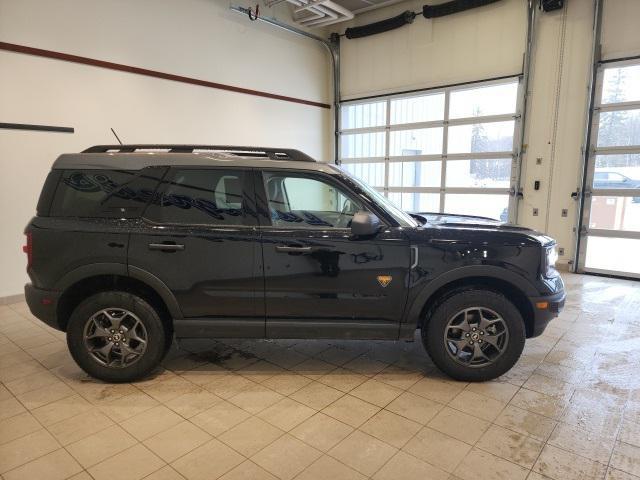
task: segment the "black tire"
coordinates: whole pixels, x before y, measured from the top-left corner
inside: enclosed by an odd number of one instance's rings
[[[168,337],[164,323],[156,310],[144,299],[131,293],[119,291],[107,291],[95,294],[81,302],[71,314],[67,328],[67,343],[72,356],[78,365],[91,376],[104,381],[114,383],[129,382],[140,379],[148,375],[161,361],[167,351]],[[124,366],[110,366],[103,364],[93,356],[85,342],[85,328],[92,317],[101,311],[107,309],[127,310],[142,324],[146,338],[146,345],[143,353],[138,356],[132,355],[135,359],[134,363]]]
[[[421,330],[422,341],[428,354],[436,365],[445,373],[454,379],[462,381],[475,382],[491,380],[503,375],[515,365],[523,351],[526,335],[524,321],[517,307],[503,295],[495,291],[478,288],[468,288],[458,290],[443,298],[429,313]],[[449,321],[461,311],[477,307],[491,310],[501,316],[507,331],[507,340],[502,354],[498,355],[493,362],[486,365],[476,366],[463,365],[449,352],[445,338],[445,331]]]

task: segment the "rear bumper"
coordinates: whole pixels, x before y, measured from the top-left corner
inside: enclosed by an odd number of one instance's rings
[[[58,323],[57,312],[57,307],[60,296],[60,292],[36,288],[31,283],[25,284],[25,298],[31,312],[34,316],[48,325],[58,330],[62,330]]]
[[[552,295],[539,297],[530,297],[530,299],[534,313],[533,329],[528,336],[530,338],[536,337],[542,334],[549,323],[553,318],[557,317],[562,310],[564,306],[566,298],[566,294],[564,290]]]

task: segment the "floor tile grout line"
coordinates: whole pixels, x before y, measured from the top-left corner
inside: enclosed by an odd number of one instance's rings
[[[24,406],[26,410],[36,422],[40,425],[42,430],[46,431],[48,435],[50,435],[60,448],[37,457],[32,459],[27,462],[21,464],[6,472],[3,472],[2,476],[4,477],[4,474],[28,464],[39,459],[44,457],[61,449],[65,451],[81,468],[83,472],[85,469],[75,457],[67,450],[66,446],[61,443],[38,418],[33,415],[30,410]],[[27,434],[19,438],[23,438],[31,434]],[[16,400],[20,402],[20,400],[16,398]],[[11,440],[13,441],[17,439]]]
[[[295,438],[303,443],[308,446],[312,448],[321,452],[321,453],[329,456],[335,460],[350,468],[352,468],[342,462],[338,459],[332,456],[327,452],[322,452],[322,451],[317,449],[303,440],[299,439],[298,438],[294,436],[294,438]],[[328,405],[327,406],[320,410],[316,410],[316,413],[322,413],[322,410],[324,410],[324,408],[326,408],[339,400],[345,396],[349,394],[348,393],[340,392],[343,393],[342,396],[337,399],[333,402]],[[261,449],[249,458],[247,459],[249,459],[258,454],[258,453],[266,448],[272,444],[274,442],[271,442],[271,443]],[[350,427],[353,428],[353,431],[349,434],[350,436],[353,432],[354,431],[360,431],[359,429],[366,421],[359,426],[357,427]],[[394,447],[385,442],[382,443],[384,443],[399,451],[401,450],[396,448],[396,447]],[[291,373],[300,374],[296,372],[289,369],[286,370],[293,372]],[[293,366],[296,366],[302,363],[307,360],[303,360],[303,361]],[[256,416],[257,418],[257,414],[251,414],[252,416]],[[381,408],[375,405],[371,404],[369,404],[379,408]],[[242,455],[241,453],[234,449],[236,452]],[[292,435],[288,432],[285,432],[285,434],[287,434]],[[358,358],[365,354],[363,354],[357,357],[355,358]],[[311,378],[312,382],[317,381],[313,379],[312,379]],[[293,393],[285,397],[290,397],[290,395],[293,395]],[[285,435],[284,434],[279,437],[277,438],[280,438]],[[341,420],[335,419],[333,419],[339,421]],[[217,439],[219,438],[217,437],[213,437]],[[217,441],[221,441],[222,443],[222,439]],[[228,446],[233,449],[231,446],[227,445]],[[357,398],[359,397],[355,397],[353,398]],[[359,372],[354,372],[357,373]],[[368,403],[370,402],[365,402]],[[235,427],[230,427],[233,428]],[[365,433],[367,432],[362,432]],[[416,458],[418,457],[413,457]],[[268,388],[267,386],[266,388]],[[304,388],[303,386],[302,388]],[[391,403],[390,401],[389,403]],[[260,413],[259,411],[258,413]],[[303,423],[302,421],[301,423]],[[342,421],[341,423],[343,423]],[[379,438],[378,440],[380,440]],[[340,443],[339,441],[338,443]],[[407,453],[406,451],[405,453]],[[226,443],[225,444],[226,446]],[[334,446],[335,448],[335,445]]]
[[[391,445],[390,445],[386,442],[383,441],[383,443],[387,444],[387,445],[391,446],[391,447],[396,449],[399,451],[402,449],[397,449],[398,448],[396,447],[395,447]],[[361,425],[355,428],[354,427],[354,431],[356,430],[360,431],[360,427],[363,425],[361,423]],[[378,408],[379,408],[386,410],[386,408],[385,408],[386,406],[381,408],[382,407],[378,407],[377,405],[370,404],[372,405]],[[342,398],[346,395],[348,395],[348,393],[344,393],[341,397],[336,400],[337,401]],[[144,445],[144,443],[143,443],[144,441],[138,441],[138,443]],[[105,459],[104,458],[101,462],[97,462],[100,463],[103,461],[105,461],[109,458],[112,458],[110,457],[109,457]],[[163,432],[165,431],[169,429],[167,429],[165,430],[162,431],[162,432],[158,432],[158,434]],[[253,416],[257,416],[257,414],[250,414]],[[161,405],[164,405],[164,402],[160,402]],[[443,404],[441,405],[446,406],[447,406],[449,405]],[[404,452],[410,455],[412,455],[407,452]],[[391,403],[392,402],[388,402],[387,405]],[[311,445],[309,445],[310,447],[314,448],[316,447],[312,447]],[[408,389],[407,389],[403,391],[408,391]],[[331,405],[330,403],[328,406],[327,404],[327,407]],[[192,451],[194,451],[192,450],[189,452],[187,453],[190,453]],[[242,455],[240,452],[236,452],[238,453]],[[435,467],[433,464],[432,467],[433,465],[436,469],[437,468],[439,467]],[[232,371],[230,371],[234,373],[236,372]],[[313,381],[316,381],[312,379],[310,379]],[[416,384],[419,380],[415,382]],[[363,424],[367,422],[366,421],[364,422],[363,423]],[[425,460],[417,459],[423,461]],[[292,372],[295,373],[297,374],[297,372]],[[162,382],[162,380],[158,381],[161,382]],[[359,397],[355,397],[353,398],[357,398]],[[463,412],[461,413],[465,413],[467,412]],[[304,362],[299,362],[301,363],[305,362],[303,361]],[[334,401],[332,404],[335,403]],[[188,419],[184,419],[187,420],[188,422]],[[213,437],[216,438],[217,440],[217,437]],[[302,442],[305,443],[306,445],[306,442]],[[405,446],[407,442],[408,443],[407,441],[405,444]],[[233,447],[228,446],[231,448]],[[117,455],[116,453],[114,456]],[[411,440],[410,438],[409,442]],[[236,451],[235,448],[234,451]],[[329,454],[327,453],[326,453],[327,455]],[[340,461],[337,459],[336,459],[336,460]],[[355,357],[358,358],[360,357]],[[462,391],[465,389],[461,390]],[[118,399],[113,399],[116,400]],[[454,407],[449,407],[452,408]],[[316,411],[319,412],[321,411]],[[284,432],[287,433],[289,432]],[[367,432],[362,432],[365,433]],[[218,440],[221,441],[223,440]],[[117,452],[120,453],[122,452]],[[418,457],[413,457],[416,458]],[[267,386],[266,388],[268,388]],[[410,386],[409,388],[411,388]],[[369,403],[368,401],[367,403]],[[143,411],[142,413],[144,413]],[[260,413],[259,411],[258,413]],[[132,416],[131,418],[133,418]],[[63,419],[62,421],[64,421]],[[190,423],[192,423],[191,421]],[[424,426],[426,426],[425,424]],[[279,436],[278,438],[280,438]],[[374,438],[376,438],[375,436]],[[378,440],[380,440],[379,438]],[[265,446],[264,448],[266,448]],[[333,456],[332,458],[334,458]],[[426,463],[428,463],[427,461]],[[143,392],[144,394],[144,391]],[[195,451],[195,448],[194,449]]]
[[[532,373],[537,373],[536,372],[538,367],[539,368],[541,364],[541,362],[538,362],[537,368],[533,370],[531,374],[530,372],[529,377],[530,377]],[[619,435],[620,427],[619,425],[617,431],[616,435],[616,439]],[[553,428],[557,428],[558,424],[559,424],[557,420],[553,419],[554,422],[556,426],[556,427]],[[519,385],[515,385],[519,388],[523,388],[522,387],[526,381]],[[545,443],[545,446],[548,442],[548,438],[544,443]],[[235,373],[241,375],[241,373],[236,371]],[[510,404],[510,401],[509,401],[505,403],[508,405]],[[402,390],[406,392],[409,389],[404,389]],[[544,375],[544,373],[538,372],[539,373],[542,375]],[[375,378],[375,374],[373,377],[367,377],[370,378]],[[544,395],[544,393],[542,392],[538,392],[540,393]],[[550,352],[547,352],[547,356],[548,354]],[[563,423],[565,422],[561,422],[559,423]],[[160,402],[163,404],[165,403]],[[558,343],[557,340],[556,343]]]
[[[569,453],[573,453],[568,451],[554,445],[549,444],[549,440],[550,440],[554,432],[558,427],[561,423],[565,423],[560,420],[564,415],[570,404],[571,400],[575,394],[576,389],[574,389],[570,397],[567,401],[562,413],[560,414],[558,419],[552,419],[555,423],[554,427],[550,434],[544,441],[542,447],[539,452],[531,467],[530,472],[541,473],[534,470],[545,448],[549,445]],[[535,373],[538,369],[538,368],[544,361],[548,356],[560,342],[566,333],[565,331],[556,341],[553,346],[538,365],[534,371]],[[523,386],[520,388],[525,388],[523,383]],[[536,392],[544,395],[544,393]],[[541,375],[545,376],[543,372]],[[552,378],[551,376],[546,378]]]
[[[222,440],[218,438],[227,431],[232,430],[230,429],[235,428],[235,426],[226,430],[219,435],[218,436],[214,436],[212,435],[213,438],[220,442],[224,444],[231,449],[240,455],[247,460],[251,461],[251,458],[258,454],[258,453],[271,445],[277,440],[281,438],[285,435],[287,434],[291,435],[290,433],[285,431],[285,432],[272,442],[270,442],[270,443],[259,450],[250,457],[247,457],[243,454],[229,445],[225,442]],[[266,407],[266,408],[255,414],[254,414],[243,409],[242,410],[248,413],[249,413],[250,417],[246,419],[242,422],[240,423],[243,423],[251,418],[260,418],[256,416],[262,411],[269,407]],[[308,444],[302,440],[301,440],[296,437],[293,437],[297,439],[296,440],[300,441],[311,448],[320,452],[322,453],[320,454],[324,454],[326,452],[323,452]],[[196,449],[199,447],[197,447],[192,450],[184,455],[183,456],[187,455],[187,454],[192,452]],[[293,373],[298,374],[297,372],[293,372],[293,371],[289,369],[284,369],[290,371]],[[303,360],[299,364],[295,364],[298,365],[307,360]],[[229,370],[230,372],[235,373],[235,371]],[[229,472],[226,472],[221,475],[222,476]],[[316,410],[316,413],[321,412],[318,410]],[[289,398],[289,396],[284,396],[285,398]],[[267,387],[264,387],[270,390],[272,390]],[[226,399],[222,399],[227,401],[229,401]],[[178,459],[176,459],[174,462],[170,462],[173,463]],[[190,380],[186,379],[184,379],[188,381]],[[314,381],[313,378],[312,381]],[[192,382],[191,382],[189,383],[194,383]],[[258,383],[256,382],[255,382],[253,383]],[[242,408],[240,407],[239,407],[237,408]],[[188,418],[187,420],[189,421]],[[271,363],[270,361],[269,363]],[[197,368],[196,366],[195,368]],[[276,393],[278,393],[277,391]],[[231,396],[230,398],[232,398]],[[341,396],[340,398],[342,398]],[[190,423],[192,423],[191,421]],[[302,421],[301,423],[303,423]],[[166,431],[165,429],[164,431]],[[180,458],[182,458],[181,456]],[[253,463],[255,463],[254,461]],[[168,464],[170,465],[172,464]],[[235,468],[234,466],[233,468]]]
[[[68,451],[66,447],[69,445],[64,445],[61,443],[59,441],[51,432],[48,427],[48,426],[44,425],[40,420],[31,413],[31,410],[26,407],[18,398],[14,396],[15,399],[21,403],[26,410],[26,411],[30,413],[31,415],[41,426],[58,444],[61,448],[65,450],[83,469],[85,471],[89,472],[84,468],[73,455],[72,453]],[[75,393],[75,394],[68,397],[54,401],[42,406],[45,406],[60,400],[63,400],[72,396],[77,395],[79,396],[89,403],[94,407],[101,411],[104,414],[101,410],[99,406],[94,404],[82,396],[78,391],[74,389]],[[81,412],[77,414],[59,421],[60,422],[54,422],[53,424],[49,425],[49,427],[57,424],[74,418],[86,412]],[[123,452],[125,450],[118,452],[115,454],[105,458],[98,462],[90,468],[111,458]],[[143,441],[139,440],[135,437],[134,437],[137,443],[134,446],[139,444],[143,446],[148,449],[143,443]],[[82,440],[89,437],[90,436],[95,434],[93,433],[92,433],[78,440]],[[120,428],[122,428],[119,424],[114,421],[114,420],[107,416],[114,424],[120,426]],[[33,461],[38,459],[33,459],[28,462],[24,463],[30,463]],[[166,464],[164,465],[168,464],[164,459],[160,459]],[[165,429],[158,433],[161,433],[169,429]],[[40,458],[47,455],[47,454],[44,455],[37,458]],[[129,385],[135,386],[134,384],[130,383]],[[161,402],[158,402],[162,405],[165,405]],[[182,416],[183,420],[188,420],[183,417]],[[176,412],[173,412],[178,415],[180,415]],[[123,395],[123,396],[118,398],[120,398],[125,396],[127,395]],[[20,347],[18,346],[18,348],[22,348]],[[144,392],[142,391],[142,393],[146,393]],[[118,399],[114,399],[114,401],[116,400]],[[143,413],[145,412],[141,412],[141,414]],[[126,432],[130,434],[128,431]],[[13,396],[13,394],[11,391],[10,394],[11,392]],[[20,465],[21,466],[25,464]],[[104,384],[107,385],[109,384]],[[74,443],[76,442],[71,442]]]
[[[523,468],[529,472],[532,470],[534,463],[531,468],[527,468],[512,461],[494,454],[491,452],[487,452],[480,447],[476,446],[482,437],[491,427],[491,425],[494,425],[494,421],[502,414],[509,404],[507,403],[493,420],[489,422],[489,426],[484,430],[482,435],[476,440],[472,446],[472,449],[476,448],[489,454],[496,457],[508,462],[519,467]],[[456,466],[456,470],[462,462],[462,461]],[[527,477],[529,474],[527,472]]]

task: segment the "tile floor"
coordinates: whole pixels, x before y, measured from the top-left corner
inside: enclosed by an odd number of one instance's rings
[[[479,384],[456,383],[442,376],[425,355],[419,343],[328,341],[190,341],[173,348],[157,375],[136,384],[108,385],[93,380],[81,372],[69,357],[63,335],[34,320],[23,303],[0,307],[0,474],[4,480],[31,479],[225,479],[364,479],[386,480],[579,479],[640,480],[640,283],[566,274],[569,299],[566,308],[541,337],[528,342],[518,366],[497,381]]]

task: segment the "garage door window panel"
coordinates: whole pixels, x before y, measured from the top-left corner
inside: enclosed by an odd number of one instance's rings
[[[448,134],[448,154],[465,153],[494,152],[508,152],[513,151],[514,121],[508,121],[504,122],[478,123],[471,124],[450,126]]]
[[[425,193],[407,192],[389,191],[388,198],[403,210],[411,212],[431,212],[435,213],[440,211],[440,193]]]
[[[626,110],[604,111],[600,113],[599,119],[597,147],[617,147],[640,146],[640,108],[636,109]]]
[[[391,131],[390,136],[390,147],[389,156],[433,155],[442,154],[443,136],[443,128],[426,128],[424,129],[416,129]]]
[[[509,198],[508,194],[446,194],[445,199],[447,207],[446,212],[454,214],[463,214],[488,217],[491,218],[504,220],[507,213]]]
[[[491,85],[483,87],[470,89],[465,89],[452,92],[450,98],[450,111],[449,118],[454,119],[510,114],[514,114],[516,110],[518,87],[518,83],[507,83],[509,84]]]
[[[519,81],[515,79],[463,87],[453,87],[416,94],[391,96],[370,101],[369,110],[365,109],[362,103],[342,105],[343,115],[352,115],[341,127],[341,161],[344,169],[378,189],[405,211],[415,212],[426,211],[482,215],[504,220],[508,217],[510,198],[509,194],[515,180],[513,160],[515,156],[514,139],[519,122],[517,107]],[[381,113],[373,123],[367,116],[371,111],[384,111],[388,114],[385,124],[380,125]],[[386,102],[386,109],[382,109],[381,102]],[[354,118],[358,114],[364,118]]]
[[[593,229],[602,229],[640,232],[640,189],[637,197],[625,196],[602,196],[596,195],[592,196],[591,213],[589,227]]]
[[[342,139],[341,148],[341,152],[342,158],[361,158],[384,157],[385,153],[385,132],[369,132],[365,133],[344,135]]]
[[[640,255],[630,253],[636,252],[640,251],[640,239],[596,236],[589,236],[587,240],[586,249],[586,260],[585,267],[594,272],[627,274],[636,275],[640,272]]]
[[[387,101],[350,105],[344,106],[341,110],[341,124],[343,129],[356,129],[380,126],[384,126],[386,122]]]
[[[630,65],[619,67],[609,68],[605,69],[603,78],[602,105],[617,103],[640,101],[640,65]]]
[[[466,187],[475,188],[497,188],[508,189],[510,185],[510,181],[512,164],[512,159],[510,158],[486,159],[452,160],[447,162],[446,180],[445,183],[446,187],[462,188]]]
[[[364,181],[369,185],[378,188],[384,188],[385,182],[385,164],[383,160],[382,162],[368,162],[346,163],[344,165],[344,169],[358,178]]]
[[[436,121],[444,119],[445,105],[445,93],[439,93],[437,94],[416,96],[391,100],[390,105],[391,109],[390,122],[391,125]]]
[[[394,161],[389,163],[389,187],[439,187],[441,182],[441,161],[398,162]]]

